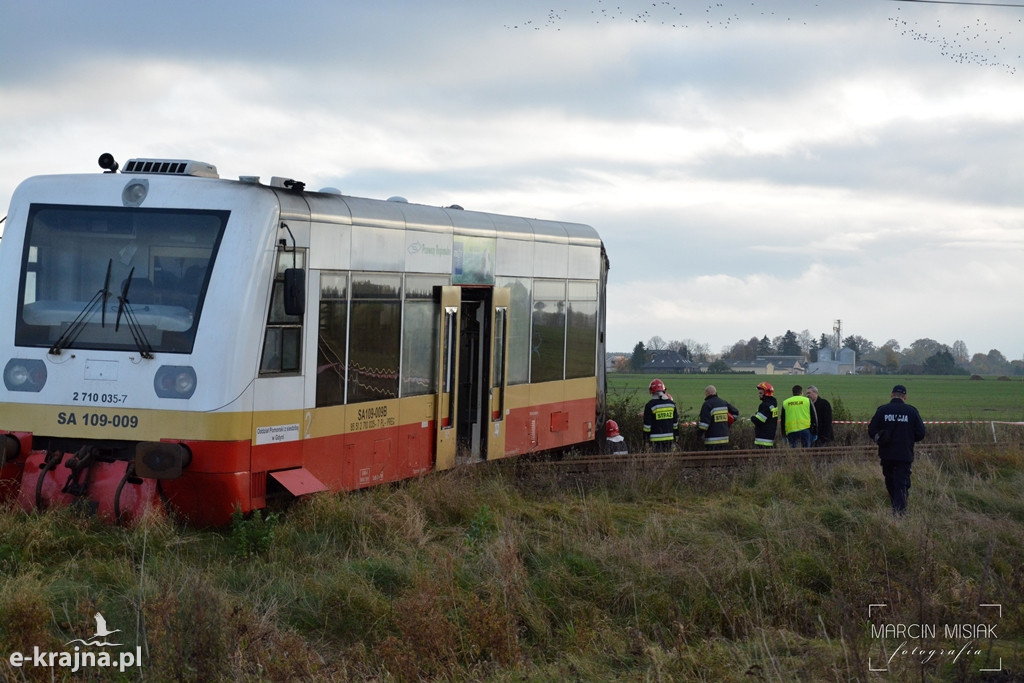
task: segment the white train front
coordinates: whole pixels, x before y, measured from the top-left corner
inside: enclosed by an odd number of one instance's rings
[[[78,504],[110,520],[138,518],[148,508],[170,510],[195,524],[225,524],[235,509],[245,512],[266,506],[268,497],[359,488],[472,462],[593,442],[604,417],[604,297],[608,263],[600,237],[589,226],[314,192],[293,180],[220,179],[214,166],[197,161],[134,159],[120,173],[111,155],[102,156],[103,173],[31,177],[13,195],[0,248],[0,316],[15,324],[0,330],[4,385],[0,399],[0,497],[17,498],[25,509]]]

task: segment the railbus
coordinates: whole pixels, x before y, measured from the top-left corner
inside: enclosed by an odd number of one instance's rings
[[[137,519],[151,509],[167,510],[196,525],[226,525],[236,509],[247,514],[274,499],[330,490],[351,490],[477,462],[592,443],[600,437],[605,412],[604,321],[608,258],[597,231],[586,225],[414,204],[396,196],[386,201],[347,196],[334,189],[308,191],[303,182],[282,177],[223,179],[209,163],[179,159],[131,159],[122,167],[107,153],[98,160],[103,172],[31,177],[14,192],[0,245],[0,317],[14,323],[0,329],[3,387],[0,396],[0,495],[29,509],[75,504],[110,521]]]

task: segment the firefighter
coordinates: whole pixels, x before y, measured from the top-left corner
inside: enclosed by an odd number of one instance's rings
[[[643,419],[643,432],[652,450],[659,451],[669,451],[673,449],[678,435],[678,415],[675,403],[667,393],[664,383],[659,379],[653,379],[649,386],[651,397],[644,408]]]
[[[717,388],[710,384],[705,390],[705,399],[698,420],[698,430],[703,433],[703,442],[708,450],[722,450],[728,447],[729,439],[729,427],[739,414],[738,409],[717,395]]]
[[[625,443],[624,438],[620,433],[619,427],[616,421],[609,419],[605,424],[606,446],[606,452],[609,454],[624,454],[628,453],[628,449]]]
[[[760,398],[760,402],[757,412],[750,419],[754,426],[754,446],[758,448],[773,448],[777,428],[779,412],[778,402],[774,395],[774,388],[769,382],[762,382],[756,386]]]

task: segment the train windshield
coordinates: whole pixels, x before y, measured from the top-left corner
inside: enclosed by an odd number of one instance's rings
[[[208,281],[229,213],[220,211],[93,207],[35,204],[30,209],[22,264],[15,343],[20,346],[46,346],[56,353],[65,348],[100,349],[174,353],[191,353]]]

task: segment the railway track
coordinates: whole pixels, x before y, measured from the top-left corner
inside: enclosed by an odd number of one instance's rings
[[[620,455],[591,455],[572,457],[533,459],[509,459],[502,462],[523,472],[549,470],[565,474],[579,474],[678,467],[731,467],[758,462],[775,462],[782,463],[808,459],[819,460],[851,457],[864,458],[877,458],[877,446],[869,444],[851,446],[820,447],[807,449],[797,448],[749,449],[744,450],[651,452]],[[916,446],[915,452],[918,457],[938,452],[969,447],[992,447],[996,445],[990,443],[982,444],[921,443]]]

